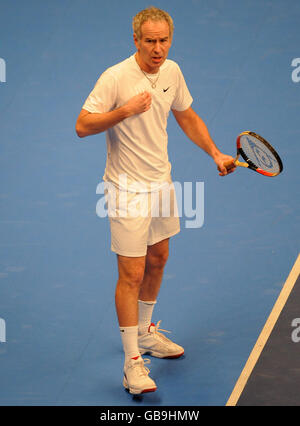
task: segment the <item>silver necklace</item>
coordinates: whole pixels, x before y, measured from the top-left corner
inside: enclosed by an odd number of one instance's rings
[[[156,88],[156,84],[159,78],[160,74],[160,68],[159,70],[157,78],[154,80],[156,81],[154,81],[148,77],[148,76],[141,68],[141,70],[145,76],[149,81],[151,83],[151,87],[154,89]]]

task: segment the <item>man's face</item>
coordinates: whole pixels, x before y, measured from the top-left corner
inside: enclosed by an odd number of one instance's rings
[[[134,40],[137,50],[137,61],[142,70],[149,73],[154,73],[158,72],[159,67],[163,64],[168,55],[169,50],[171,46],[171,42],[168,23],[164,20],[160,21],[153,21],[149,20],[144,22],[141,28],[142,35],[140,40],[137,39],[136,34],[134,34]]]

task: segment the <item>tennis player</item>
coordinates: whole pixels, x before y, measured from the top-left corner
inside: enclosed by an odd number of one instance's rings
[[[115,296],[116,309],[125,356],[123,385],[133,394],[155,391],[157,387],[149,372],[141,355],[146,354],[160,358],[176,358],[183,355],[185,349],[162,334],[158,324],[152,323],[152,313],[158,297],[164,269],[169,253],[169,239],[180,231],[179,219],[175,201],[169,215],[162,215],[160,210],[163,188],[172,185],[171,170],[167,149],[167,118],[171,110],[184,133],[197,145],[212,157],[222,177],[234,171],[233,158],[220,152],[211,138],[205,124],[192,108],[192,98],[178,64],[171,60],[167,59],[173,36],[173,21],[169,14],[155,7],[140,11],[133,19],[133,36],[136,52],[131,56],[103,72],[83,106],[76,123],[76,132],[80,138],[106,131],[107,159],[103,180],[116,190],[108,192],[108,203],[112,192],[116,197],[114,213],[110,215],[111,249],[117,254],[118,274]],[[143,206],[143,214],[129,214],[128,205]],[[176,198],[171,186],[170,197],[173,203]],[[232,162],[232,168],[223,166],[228,162]],[[159,209],[158,215],[151,214]]]

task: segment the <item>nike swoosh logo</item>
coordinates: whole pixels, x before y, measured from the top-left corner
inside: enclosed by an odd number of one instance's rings
[[[164,93],[165,92],[171,87],[166,88],[168,89],[163,89]]]

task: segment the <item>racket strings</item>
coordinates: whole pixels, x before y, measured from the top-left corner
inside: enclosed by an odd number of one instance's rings
[[[267,147],[265,143],[255,137],[251,135],[243,135],[240,140],[241,148],[247,159],[249,161],[257,167],[261,168],[261,169],[271,173],[280,173],[280,165],[276,157],[272,151]]]

